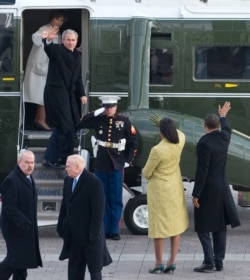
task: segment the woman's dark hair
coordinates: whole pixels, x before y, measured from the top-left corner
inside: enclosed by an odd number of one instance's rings
[[[62,17],[64,18],[64,22],[67,21],[67,16],[60,10],[52,10],[49,15],[49,23],[52,19],[56,18],[60,18]]]
[[[179,137],[177,131],[176,126],[173,120],[169,118],[164,118],[160,120],[160,131],[162,135],[163,136],[170,142],[175,144],[179,143]]]

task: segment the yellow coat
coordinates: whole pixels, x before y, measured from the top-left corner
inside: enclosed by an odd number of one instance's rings
[[[179,139],[179,143],[177,144],[170,143],[167,139],[163,138],[160,143],[152,148],[145,166],[142,171],[143,174],[148,181],[147,190],[148,214],[148,236],[151,238],[165,238],[178,235],[185,231],[188,226],[188,216],[185,197],[183,184],[179,164],[181,155],[185,142],[185,136],[182,132],[178,130]]]

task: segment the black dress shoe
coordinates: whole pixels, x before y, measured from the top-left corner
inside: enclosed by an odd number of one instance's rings
[[[55,169],[60,169],[61,170],[65,168],[66,167],[57,163],[53,163],[49,161],[45,160],[44,160],[42,164],[46,167],[52,168]]]
[[[111,237],[110,234],[105,234],[105,238],[108,239],[112,238]]]
[[[210,272],[214,271],[214,266],[210,264],[205,264],[204,262],[201,266],[194,268],[194,271],[197,272]]]
[[[223,269],[223,261],[215,261],[215,265],[216,271],[222,271]]]
[[[223,271],[223,266],[216,266],[216,271]]]
[[[119,234],[110,234],[110,239],[115,240],[117,241],[121,239]]]
[[[56,162],[60,165],[65,166],[66,164],[66,159],[58,159],[58,162]]]

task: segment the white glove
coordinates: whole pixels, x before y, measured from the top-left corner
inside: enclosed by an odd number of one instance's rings
[[[94,111],[94,115],[95,117],[101,114],[105,111],[105,108],[103,107],[100,108]]]
[[[129,163],[125,162],[124,167],[125,168],[129,167]]]
[[[98,145],[97,139],[93,136],[91,136],[91,142],[93,150],[93,155],[95,159],[97,157]]]

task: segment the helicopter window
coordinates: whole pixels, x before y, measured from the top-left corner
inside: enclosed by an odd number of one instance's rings
[[[196,79],[227,79],[225,80],[234,79],[250,79],[250,47],[241,47],[237,46],[233,47],[224,47],[217,46],[215,47],[199,47],[195,48],[195,75],[194,75]]]
[[[156,39],[157,40],[163,40],[172,41],[172,34],[170,33],[152,33],[152,38]]]
[[[0,4],[2,5],[15,4],[15,0],[0,0]]]
[[[172,85],[173,83],[173,53],[172,49],[168,49],[152,48],[150,51],[150,84],[165,85]]]
[[[9,13],[3,14],[5,13],[0,13],[0,73],[7,73],[12,72],[13,64],[13,29],[12,25],[13,15]]]

